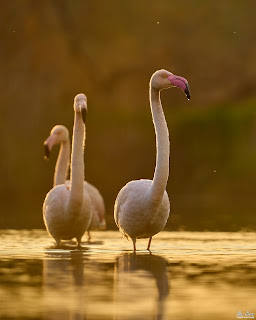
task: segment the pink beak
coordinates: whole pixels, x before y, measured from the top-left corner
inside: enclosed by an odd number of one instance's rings
[[[189,100],[191,96],[190,92],[190,88],[188,82],[185,78],[179,76],[173,75],[167,77],[169,81],[170,81],[172,85],[181,89],[184,91],[188,99]]]
[[[52,135],[50,135],[44,143],[45,154],[45,158],[48,159],[50,155],[50,152],[56,141],[54,140],[56,140],[54,136]]]

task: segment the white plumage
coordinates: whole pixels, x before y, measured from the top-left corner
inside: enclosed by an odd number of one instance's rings
[[[70,189],[70,180],[66,180],[68,174],[70,153],[70,142],[68,129],[62,125],[56,125],[51,131],[50,136],[46,140],[44,144],[45,146],[46,157],[48,158],[52,148],[56,143],[61,145],[58,157],[55,168],[54,179],[54,186],[61,184],[65,184]],[[92,216],[90,224],[87,231],[90,240],[90,230],[104,229],[106,228],[105,213],[105,207],[104,200],[98,189],[91,184],[86,181],[85,180],[83,185],[85,194],[89,195],[92,205]]]
[[[121,189],[116,199],[114,210],[114,219],[119,229],[123,235],[132,239],[135,252],[136,250],[136,239],[143,238],[149,238],[148,249],[149,251],[152,237],[163,229],[168,219],[170,210],[170,205],[168,195],[165,189],[167,184],[169,173],[169,134],[162,107],[160,97],[160,90],[174,86],[181,88],[186,94],[189,100],[190,96],[190,92],[187,80],[185,78],[173,75],[171,72],[164,70],[159,70],[152,75],[150,82],[150,103],[153,121],[156,134],[156,141],[157,153],[156,166],[153,180],[147,180],[143,179],[129,182]]]
[[[60,246],[62,240],[70,240],[76,237],[78,245],[82,244],[81,243],[81,239],[85,232],[88,230],[91,219],[92,211],[91,201],[86,191],[83,195],[83,200],[82,204],[78,203],[73,205],[70,207],[68,202],[71,193],[69,189],[66,185],[58,185],[49,191],[49,192],[46,196],[43,207],[44,219],[45,225],[47,230],[51,236],[55,239],[57,246]]]
[[[74,124],[71,162],[71,181],[70,188],[64,184],[57,185],[50,190],[46,196],[43,206],[43,214],[46,227],[51,236],[55,239],[57,245],[61,245],[61,240],[68,240],[74,238],[77,240],[78,246],[80,246],[82,236],[88,228],[91,220],[92,212],[92,206],[90,198],[88,194],[83,188],[84,180],[84,152],[85,130],[84,122],[87,109],[87,100],[85,94],[78,94],[74,100],[74,109],[75,113]]]
[[[152,180],[141,179],[129,182],[121,189],[117,197],[115,205],[115,221],[123,235],[128,236],[132,239],[141,238],[149,238],[153,235],[156,234],[162,230],[166,224],[169,215],[170,205],[167,192],[165,190],[161,203],[153,203],[153,198],[151,198],[151,192]]]

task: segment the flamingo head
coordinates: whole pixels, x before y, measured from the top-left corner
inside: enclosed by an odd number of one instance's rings
[[[45,153],[45,158],[48,159],[50,155],[50,153],[52,149],[55,144],[59,144],[65,142],[69,140],[69,132],[67,128],[65,126],[61,125],[56,125],[51,131],[50,135],[46,140],[44,143]]]
[[[74,111],[78,113],[81,113],[84,124],[85,123],[87,111],[87,97],[83,94],[79,94],[75,96],[74,101]]]
[[[190,90],[188,82],[186,79],[180,76],[177,76],[166,70],[162,69],[157,71],[152,75],[150,83],[151,83],[151,87],[156,89],[158,90],[167,89],[171,87],[177,87],[181,89],[186,95],[189,100],[191,95]]]

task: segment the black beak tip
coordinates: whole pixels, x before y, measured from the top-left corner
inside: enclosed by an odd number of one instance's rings
[[[49,148],[47,144],[45,144],[44,147],[45,155],[44,159],[47,159],[45,160],[49,159],[50,153],[50,152]]]
[[[82,108],[81,112],[82,114],[82,118],[85,125],[86,120],[87,112],[87,110],[85,108]]]
[[[185,93],[186,95],[188,100],[190,100],[191,95],[190,90],[189,84],[187,83],[186,82],[186,86]]]

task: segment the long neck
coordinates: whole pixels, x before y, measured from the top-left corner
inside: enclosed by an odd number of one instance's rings
[[[170,152],[169,133],[161,103],[160,96],[160,91],[150,87],[150,103],[153,120],[156,136],[156,164],[153,181],[150,192],[153,201],[157,204],[161,202],[167,184],[169,173],[169,158]]]
[[[72,147],[71,162],[71,172],[70,176],[71,182],[71,188],[69,201],[68,206],[70,210],[75,209],[75,210],[82,206],[83,200],[83,194],[84,172],[84,151],[85,131],[85,127],[82,118],[81,113],[75,113],[73,133]]]
[[[61,143],[60,149],[58,157],[55,168],[54,181],[54,186],[61,185],[59,184],[64,184],[67,177],[68,167],[69,167],[70,149],[70,141],[69,139]]]

